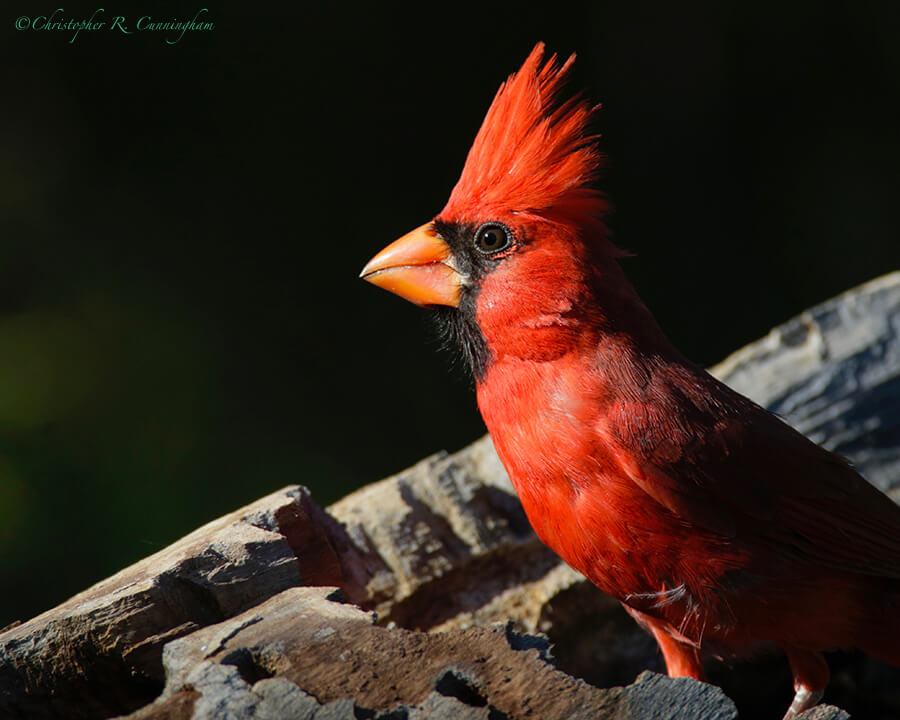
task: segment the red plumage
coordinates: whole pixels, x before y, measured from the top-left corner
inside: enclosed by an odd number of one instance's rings
[[[703,678],[702,653],[735,658],[777,645],[786,651],[794,672],[797,695],[788,716],[815,703],[829,678],[822,650],[855,647],[900,666],[900,508],[864,480],[843,459],[820,448],[777,418],[689,362],[671,345],[623,275],[601,219],[606,202],[592,187],[601,158],[588,128],[593,110],[582,98],[560,99],[570,63],[542,62],[543,47],[538,44],[521,69],[501,87],[478,134],[459,181],[428,234],[432,238],[451,227],[477,244],[483,223],[507,229],[510,244],[488,254],[445,237],[447,253],[427,257],[459,273],[459,312],[471,312],[485,349],[483,368],[476,368],[477,405],[538,537],[601,589],[616,598],[658,639],[670,674]],[[377,257],[364,272],[370,280],[384,271]]]
[[[520,71],[514,74],[500,87],[470,150],[462,174],[441,214],[459,220],[495,216],[514,210],[518,212],[543,211],[564,212],[572,217],[597,218],[605,211],[605,200],[590,186],[603,158],[587,129],[595,109],[577,95],[560,102],[567,75],[575,59],[573,54],[560,68],[554,58],[542,66],[543,44],[538,44],[526,60]]]

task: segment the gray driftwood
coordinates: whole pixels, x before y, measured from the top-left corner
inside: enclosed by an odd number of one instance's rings
[[[340,539],[340,527],[316,505],[304,489],[295,486],[275,493],[204,526],[165,549],[99,583],[52,610],[0,634],[0,717],[109,717],[136,703],[153,699],[164,681],[161,652],[167,642],[245,611],[285,589],[301,585],[342,585],[353,598],[360,598],[360,584],[352,578],[355,566],[347,544]]]
[[[677,718],[733,717],[732,705],[706,685],[646,675],[629,687],[640,669],[661,669],[652,643],[615,604],[557,559],[535,539],[487,437],[459,452],[433,456],[400,474],[364,488],[322,511],[302,488],[290,487],[203,527],[168,548],[98,584],[45,614],[0,633],[0,717],[98,718],[133,713],[132,718],[401,717],[414,718],[523,717],[540,702],[547,719],[569,711],[572,697],[597,710],[594,717],[643,717],[664,711],[673,696],[681,697]],[[870,479],[889,491],[900,492],[900,273],[892,273],[812,309],[731,356],[712,371],[737,389],[776,411],[820,443],[850,456]],[[881,669],[856,664],[836,674],[835,687],[852,698],[862,683],[877,683]],[[302,586],[338,586],[347,600],[378,616],[333,601],[331,592]],[[544,640],[509,630],[507,620],[524,633],[546,632],[553,644],[554,663],[550,664]],[[751,677],[749,695],[761,696],[752,666],[729,675]],[[573,679],[566,672],[603,686],[624,685],[626,689],[600,691]],[[841,717],[835,709],[818,711],[824,719]],[[738,697],[741,686],[725,686]]]
[[[645,719],[647,702],[665,708],[654,717],[669,719],[692,717],[714,720],[732,720],[736,716],[733,704],[715,686],[648,675],[626,688],[598,689],[558,671],[547,659],[547,640],[518,634],[508,626],[479,627],[442,633],[424,633],[376,626],[374,614],[340,603],[328,588],[297,588],[283,592],[267,602],[228,621],[198,631],[166,646],[164,657],[168,684],[157,702],[130,715],[128,720],[160,720],[171,715],[172,706],[182,707],[185,692],[194,696],[193,710],[202,717],[313,717],[356,718],[361,717],[462,718],[474,719],[533,717],[551,720]],[[298,715],[282,714],[290,706]]]

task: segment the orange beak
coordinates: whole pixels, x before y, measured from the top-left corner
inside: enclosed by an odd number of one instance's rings
[[[371,283],[398,295],[420,306],[437,305],[458,306],[462,278],[454,265],[450,248],[435,232],[431,223],[426,223],[387,246],[368,262],[362,271],[361,277]]]

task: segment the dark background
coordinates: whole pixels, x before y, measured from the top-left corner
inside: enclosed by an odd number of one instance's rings
[[[468,380],[450,372],[429,334],[424,312],[356,279],[373,252],[441,210],[494,91],[540,38],[560,53],[578,52],[576,80],[606,107],[601,116],[617,242],[637,254],[626,262],[628,274],[677,345],[700,363],[711,364],[806,307],[900,266],[900,4],[891,2],[555,3],[501,9],[447,3],[417,8],[304,0],[281,14],[266,6],[210,6],[211,32],[189,34],[171,47],[161,33],[82,32],[72,45],[69,32],[15,31],[15,18],[65,8],[64,17],[88,17],[97,4],[14,0],[0,14],[3,39],[0,188],[0,625],[35,614],[221,514],[289,483],[305,483],[322,505],[442,448],[455,450],[483,433]],[[202,4],[105,4],[106,16],[189,18]]]

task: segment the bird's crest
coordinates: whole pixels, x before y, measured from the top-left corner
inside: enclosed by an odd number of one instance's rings
[[[543,63],[544,43],[538,43],[519,70],[500,86],[471,148],[461,175],[440,217],[447,219],[476,219],[511,211],[568,217],[574,220],[601,216],[606,206],[602,194],[590,187],[603,158],[588,127],[595,109],[579,94],[562,97],[568,74],[575,58],[574,54],[560,66],[555,54]]]

